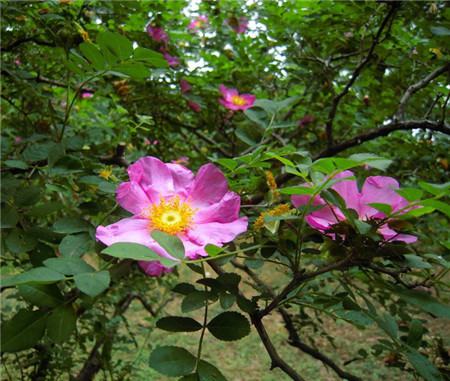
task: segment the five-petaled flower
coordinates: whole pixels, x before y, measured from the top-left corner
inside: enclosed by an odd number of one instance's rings
[[[254,105],[256,97],[251,94],[239,94],[237,90],[232,88],[227,88],[222,84],[218,87],[223,97],[219,101],[223,106],[231,110],[246,110]]]
[[[209,22],[208,17],[204,15],[199,15],[201,16],[198,16],[189,23],[188,28],[189,30],[194,31],[198,30],[199,29],[203,29],[207,27]]]
[[[334,176],[333,180],[340,180],[330,187],[339,194],[345,202],[347,209],[352,209],[357,213],[360,220],[365,221],[372,221],[381,223],[376,231],[382,236],[385,241],[402,241],[406,243],[414,243],[418,238],[412,235],[399,233],[394,230],[388,225],[389,221],[383,221],[387,217],[384,213],[369,204],[386,204],[390,206],[393,213],[403,214],[407,212],[409,203],[406,199],[399,195],[396,191],[399,187],[398,183],[394,178],[382,176],[371,176],[366,179],[360,192],[352,171],[344,171]],[[311,203],[313,207],[320,208],[310,213],[306,216],[306,221],[311,227],[335,238],[335,234],[329,230],[336,224],[347,219],[343,212],[336,206],[329,205],[326,201],[317,195]],[[293,205],[297,207],[310,203],[310,196],[306,195],[294,195],[292,198]]]
[[[167,252],[151,237],[152,230],[158,230],[178,237],[182,240],[187,258],[192,259],[207,256],[204,245],[211,244],[220,246],[235,239],[236,236],[246,231],[248,223],[247,217],[239,217],[240,203],[239,195],[229,190],[227,182],[221,171],[212,164],[203,165],[195,176],[190,170],[179,164],[165,163],[154,157],[146,156],[128,167],[130,181],[120,184],[116,193],[117,202],[125,209],[134,215],[107,226],[98,226],[95,237],[108,246],[118,242],[131,242],[141,244],[150,248],[161,256],[170,257]],[[156,261],[144,262],[140,261],[140,265],[146,273],[152,276],[158,276],[170,270]]]

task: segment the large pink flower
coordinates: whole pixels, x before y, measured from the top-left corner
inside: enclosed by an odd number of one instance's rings
[[[167,34],[162,27],[152,26],[154,25],[149,24],[146,29],[149,36],[156,42],[162,42],[166,44],[168,43],[169,39],[168,35]]]
[[[187,258],[192,259],[207,255],[204,248],[208,243],[220,246],[235,239],[235,237],[247,230],[247,217],[239,217],[240,197],[236,193],[229,191],[226,179],[220,170],[212,164],[203,165],[195,176],[190,170],[179,164],[165,163],[154,157],[146,156],[128,167],[129,181],[118,185],[116,200],[123,208],[132,213],[132,217],[123,219],[109,226],[98,226],[95,237],[108,246],[118,242],[130,242],[142,244],[150,248],[161,256],[170,257],[166,251],[151,237],[151,231],[155,229],[177,236],[182,240]],[[160,275],[169,270],[157,262],[140,262],[140,266],[151,276]]]
[[[221,84],[219,88],[223,98],[219,99],[219,102],[225,107],[231,110],[246,110],[254,105],[256,98],[253,94],[239,94],[237,90],[232,88],[228,88]]]
[[[335,176],[334,179],[343,179],[330,187],[339,194],[345,202],[348,209],[352,209],[357,212],[360,220],[364,221],[382,219],[386,218],[385,214],[370,205],[376,203],[387,204],[391,206],[392,212],[407,213],[404,208],[408,206],[409,202],[395,191],[399,188],[399,184],[394,178],[382,176],[376,176],[368,177],[362,187],[361,191],[359,191],[354,175],[351,171],[343,171]],[[331,206],[324,201],[319,195],[312,201],[311,205],[321,208],[306,215],[306,221],[311,227],[324,233],[328,233],[330,228],[335,224],[346,219],[343,212],[337,206]],[[402,241],[406,243],[414,243],[418,238],[412,235],[398,233],[389,227],[387,222],[378,227],[378,233],[382,235],[385,240],[390,241]],[[295,194],[292,198],[293,205],[297,207],[305,205],[310,201],[310,196],[306,195],[299,196]],[[335,234],[330,234],[333,238]]]

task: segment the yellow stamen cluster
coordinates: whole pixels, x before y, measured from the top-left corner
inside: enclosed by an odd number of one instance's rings
[[[241,96],[237,95],[235,95],[231,97],[231,100],[233,104],[238,106],[242,106],[246,104],[246,100]]]
[[[264,222],[265,224],[264,218],[268,216],[280,216],[286,214],[290,212],[290,208],[289,204],[281,204],[267,211],[261,213],[258,217],[254,223],[253,227],[255,231],[260,231],[264,226]]]
[[[266,171],[265,173],[266,177],[266,181],[269,188],[272,192],[272,194],[274,198],[278,198],[279,197],[279,193],[276,181],[271,171]]]
[[[177,195],[168,201],[161,197],[159,204],[153,204],[145,211],[145,215],[150,221],[150,228],[159,230],[174,235],[184,231],[191,225],[193,216],[195,211],[187,202],[182,202]]]

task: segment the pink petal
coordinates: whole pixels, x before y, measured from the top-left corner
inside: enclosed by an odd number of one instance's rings
[[[153,248],[155,241],[151,238],[149,230],[149,221],[142,218],[133,217],[120,220],[113,224],[106,226],[98,226],[96,232],[96,239],[108,246],[118,242],[129,242],[141,244]]]
[[[251,94],[243,94],[239,95],[246,101],[246,106],[250,106],[249,107],[253,106],[254,103],[256,99],[256,96]]]
[[[382,176],[373,176],[367,178],[362,188],[361,204],[363,216],[369,218],[371,217],[380,218],[386,217],[383,213],[369,206],[370,203],[381,203],[391,205],[393,211],[399,210],[408,205],[408,201],[396,193],[395,189],[399,189],[399,184],[394,178]]]
[[[392,242],[397,241],[401,241],[407,243],[412,243],[416,242],[418,238],[415,236],[407,234],[404,234],[398,233],[394,230],[388,227],[388,225],[386,224],[378,229],[378,231],[383,237],[386,241],[390,241]]]
[[[238,91],[237,90],[232,88],[228,88],[222,84],[219,87],[219,89],[224,98],[228,101],[230,100],[232,96],[234,96],[238,95]]]
[[[137,215],[141,214],[142,210],[148,207],[151,203],[151,201],[147,195],[141,187],[137,183],[133,182],[125,182],[120,184],[116,191],[116,199],[119,205],[126,210],[132,213]]]
[[[140,159],[128,167],[129,176],[131,181],[139,184],[153,202],[157,202],[155,196],[160,195],[164,197],[173,195],[174,191],[174,184],[171,170],[167,165],[155,157],[148,156]]]
[[[347,209],[352,209],[359,213],[361,208],[360,207],[360,193],[358,189],[357,183],[355,179],[347,179],[346,178],[354,177],[353,172],[347,170],[340,173],[335,176],[334,179],[345,179],[334,184],[331,188],[337,192],[341,196],[345,202]]]
[[[247,217],[243,217],[228,223],[213,222],[202,224],[197,224],[186,233],[186,237],[193,243],[199,245],[213,244],[218,245],[229,242],[235,239],[237,235],[247,231],[248,221]]]
[[[173,272],[173,268],[168,268],[162,265],[157,261],[139,261],[139,265],[144,271],[147,275],[154,277],[159,277],[167,273]]]
[[[345,219],[341,211],[337,208],[332,208],[328,205],[308,215],[306,218],[307,223],[313,228],[322,231],[328,230],[331,226]]]
[[[228,190],[227,182],[222,172],[213,164],[206,164],[200,168],[196,176],[189,194],[189,199],[194,207],[206,207],[212,204],[219,202]]]
[[[204,249],[204,245],[200,245],[195,242],[191,241],[186,235],[179,237],[183,242],[183,243],[185,250],[185,257],[186,257],[193,260],[193,259],[197,259],[199,258],[208,256],[208,255]]]
[[[233,192],[227,192],[219,202],[212,205],[208,207],[200,209],[196,214],[194,218],[194,223],[202,224],[210,222],[218,222],[222,223],[231,222],[239,218],[240,202],[240,196]]]
[[[228,109],[236,111],[241,109],[241,107],[231,102],[224,99],[219,99],[219,103],[221,104]]]
[[[194,174],[190,170],[183,166],[179,164],[171,163],[167,163],[166,165],[169,169],[172,175],[174,187],[175,194],[180,194],[184,196],[187,196],[188,189],[191,185],[194,179]]]

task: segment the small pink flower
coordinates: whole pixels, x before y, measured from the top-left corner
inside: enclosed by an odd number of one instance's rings
[[[187,80],[183,79],[180,80],[180,85],[181,93],[185,94],[186,93],[191,92],[189,91],[193,88],[192,87]]]
[[[167,62],[170,67],[175,67],[179,65],[180,63],[180,61],[178,57],[170,55],[168,52],[164,52],[163,55]]]
[[[339,194],[345,202],[348,209],[353,209],[358,215],[360,220],[365,221],[386,219],[386,215],[368,204],[381,203],[390,205],[393,212],[402,210],[400,214],[406,213],[405,208],[409,205],[408,201],[395,191],[399,188],[399,184],[394,178],[382,176],[374,176],[368,177],[359,192],[357,183],[352,172],[347,170],[336,175],[333,179],[344,179],[334,184],[331,188]],[[318,195],[312,202],[312,206],[321,208],[310,213],[306,217],[306,222],[313,228],[334,238],[336,234],[328,232],[334,225],[346,219],[342,211],[337,206],[331,206]],[[384,222],[378,229],[378,233],[387,241],[401,241],[407,243],[413,243],[417,241],[417,237],[412,235],[399,233],[389,227],[388,222]],[[308,204],[310,196],[306,195],[294,195],[291,200],[295,207]]]
[[[222,172],[213,164],[203,165],[195,175],[184,166],[172,163],[165,163],[154,157],[146,156],[128,167],[129,181],[120,184],[116,192],[117,202],[126,210],[133,214],[133,217],[125,218],[108,226],[97,226],[96,239],[108,246],[118,242],[131,242],[145,245],[161,256],[170,258],[170,256],[151,236],[152,230],[159,230],[178,237],[183,242],[186,258],[193,259],[206,256],[205,245],[210,244],[220,246],[233,240],[240,234],[247,230],[247,217],[239,217],[240,205],[240,196],[228,189],[227,181]],[[171,270],[154,261],[139,261],[140,265],[149,276],[158,276]]]
[[[158,140],[154,140],[153,143],[153,145],[158,145],[159,143],[159,141]]]
[[[205,29],[208,25],[209,21],[207,16],[201,15],[194,19],[189,23],[188,28],[191,31],[195,31],[199,29]]]
[[[167,34],[162,27],[152,26],[154,25],[149,24],[146,29],[149,36],[156,42],[163,42],[167,44],[169,40],[169,38]]]
[[[16,144],[20,144],[23,140],[24,139],[20,136],[15,136],[14,139],[14,143]]]
[[[299,127],[304,127],[310,124],[315,121],[315,119],[314,115],[310,115],[308,114],[303,117],[303,118],[299,120],[299,124],[298,122]]]
[[[256,98],[253,94],[239,94],[237,90],[232,88],[228,88],[221,84],[219,87],[219,89],[223,97],[223,98],[218,101],[225,107],[231,110],[246,110],[254,105]]]
[[[20,59],[16,59],[14,62],[16,66],[21,66],[22,64],[21,60]]]
[[[200,104],[197,103],[191,100],[188,100],[187,103],[188,107],[195,112],[199,113],[200,111],[201,113],[201,108]]]
[[[87,91],[83,91],[81,94],[81,98],[84,99],[88,99],[93,97],[95,93]]]
[[[247,31],[248,25],[248,19],[245,17],[240,17],[237,21],[235,18],[228,20],[228,23],[230,26],[236,33],[241,34],[245,33]]]
[[[150,140],[148,138],[144,138],[144,143],[142,143],[146,146],[151,145],[152,144]]]

